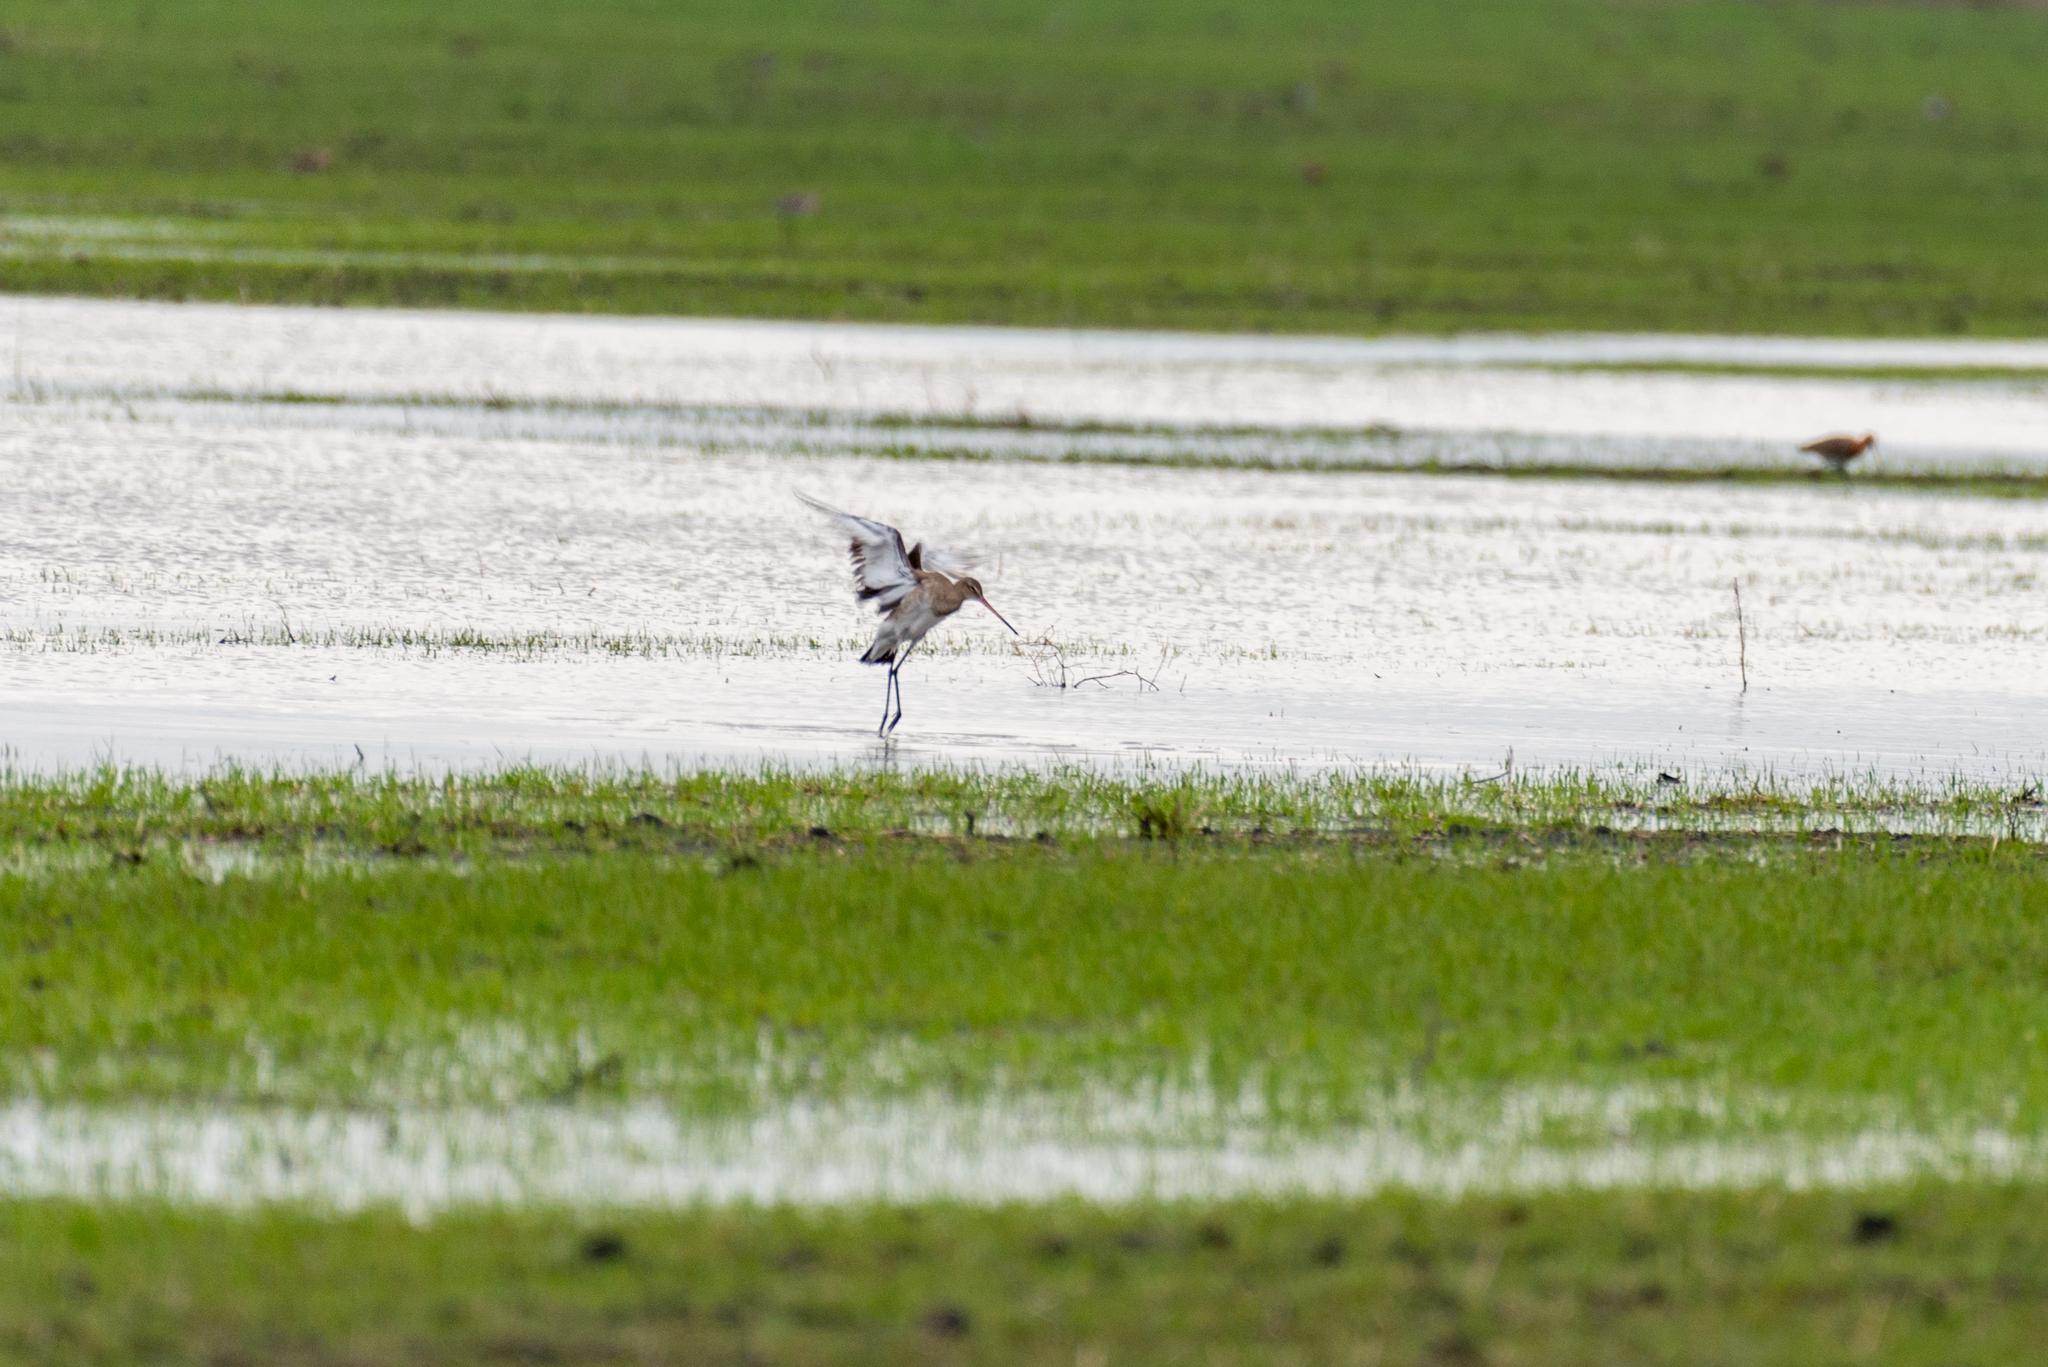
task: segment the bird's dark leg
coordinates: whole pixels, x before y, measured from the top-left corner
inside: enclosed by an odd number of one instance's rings
[[[900,678],[898,672],[907,660],[910,653],[915,647],[915,642],[912,646],[900,652],[891,668],[890,676],[895,686],[895,716],[885,724],[884,734],[891,733],[900,722],[903,714]]]
[[[895,689],[895,712],[893,718],[886,719],[884,727],[884,735],[891,733],[900,722],[902,717],[901,683],[897,671],[900,666],[900,659],[897,666],[891,668],[890,677]]]
[[[885,683],[885,699],[883,715],[877,732],[878,736],[886,736],[889,728],[891,697],[897,686],[896,665],[892,663],[887,673]]]

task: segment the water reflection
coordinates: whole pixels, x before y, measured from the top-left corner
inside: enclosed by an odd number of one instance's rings
[[[342,1211],[389,1204],[420,1219],[461,1206],[665,1207],[783,1202],[807,1205],[946,1199],[981,1203],[1078,1197],[1100,1202],[1290,1194],[1358,1197],[1395,1187],[1437,1195],[1653,1187],[1863,1188],[1918,1179],[2039,1180],[2045,1165],[2039,1138],[1965,1124],[1931,1128],[1849,1116],[1846,1128],[1814,1121],[1786,1098],[1681,1086],[1587,1087],[1528,1085],[1479,1096],[1411,1090],[1384,1098],[1360,1121],[1299,1131],[1198,1097],[1082,1093],[966,1102],[936,1098],[828,1103],[793,1100],[728,1120],[687,1116],[657,1105],[420,1110],[48,1106],[23,1100],[0,1109],[0,1197],[142,1200],[234,1207],[286,1201]]]
[[[180,766],[237,758],[477,766],[524,758],[666,763],[1016,761],[1318,765],[1391,762],[1492,771],[1511,746],[1523,765],[1627,763],[1707,768],[2021,774],[2040,768],[2048,511],[2033,501],[1927,497],[1837,483],[1744,487],[1053,463],[904,461],[859,454],[873,427],[709,410],[440,408],[414,422],[403,407],[101,396],[0,406],[0,475],[16,495],[0,557],[0,681],[10,702],[3,741],[29,765],[81,764],[106,755]],[[127,356],[135,383],[268,390],[324,374],[338,386],[385,385],[393,356],[457,391],[494,355],[493,384],[582,398],[635,391],[654,362],[730,345],[709,372],[769,386],[801,337],[867,346],[881,369],[937,354],[926,331],[136,306],[26,300],[25,327],[58,335],[30,367],[88,388]],[[871,744],[882,679],[854,662],[868,627],[845,591],[842,548],[789,494],[796,487],[990,557],[980,574],[1028,638],[1053,641],[1097,684],[1064,688],[991,621],[950,620],[907,671],[903,745],[881,752]],[[1084,382],[1129,398],[1119,371],[1192,361],[1309,366],[1291,404],[1344,370],[1332,356],[1388,357],[1391,344],[967,334],[959,354],[1020,366],[1051,394]],[[1296,448],[1388,437],[1269,433],[1201,438]],[[1750,689],[1744,699],[1732,581],[1742,582]],[[617,374],[596,365],[628,337],[648,344]],[[684,366],[664,392],[719,397]],[[1042,432],[995,430],[990,440],[1041,441]],[[845,366],[800,362],[839,385]],[[1181,441],[1128,432],[1089,440]]]

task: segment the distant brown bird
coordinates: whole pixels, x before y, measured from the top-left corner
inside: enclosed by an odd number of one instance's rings
[[[1861,456],[1877,442],[1874,434],[1866,433],[1859,438],[1842,435],[1829,436],[1801,446],[1800,451],[1820,456],[1836,473],[1846,473],[1849,464]]]
[[[920,542],[905,550],[901,533],[891,526],[840,511],[798,492],[799,501],[833,519],[849,537],[857,600],[873,603],[885,616],[873,642],[860,659],[863,664],[889,664],[883,718],[877,734],[887,737],[902,718],[899,669],[930,629],[971,600],[979,602],[1016,634],[1016,629],[990,605],[977,578],[948,574],[971,567],[972,559],[925,548]],[[895,709],[893,719],[890,710],[892,695]]]

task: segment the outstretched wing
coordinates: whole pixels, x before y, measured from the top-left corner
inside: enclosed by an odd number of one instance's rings
[[[971,552],[952,552],[920,546],[912,549],[913,560],[921,560],[921,567],[930,570],[935,570],[951,577],[958,577],[981,563],[981,556]]]
[[[888,612],[897,606],[917,585],[912,552],[906,551],[899,531],[885,524],[840,511],[799,492],[796,496],[807,506],[833,519],[850,539],[850,556],[853,566],[857,599],[873,603],[879,612]]]

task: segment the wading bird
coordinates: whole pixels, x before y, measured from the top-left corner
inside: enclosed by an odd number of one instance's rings
[[[972,566],[972,560],[914,544],[906,551],[900,533],[891,526],[838,510],[798,492],[799,501],[834,520],[849,537],[857,600],[871,602],[885,617],[861,663],[888,665],[884,712],[878,734],[886,738],[903,718],[899,671],[913,649],[933,627],[971,600],[979,602],[1015,634],[1017,630],[988,603],[979,580],[958,573]]]
[[[1859,438],[1842,435],[1829,436],[1801,446],[1800,451],[1820,456],[1836,473],[1846,473],[1848,465],[1876,443],[1874,434],[1866,433]]]

